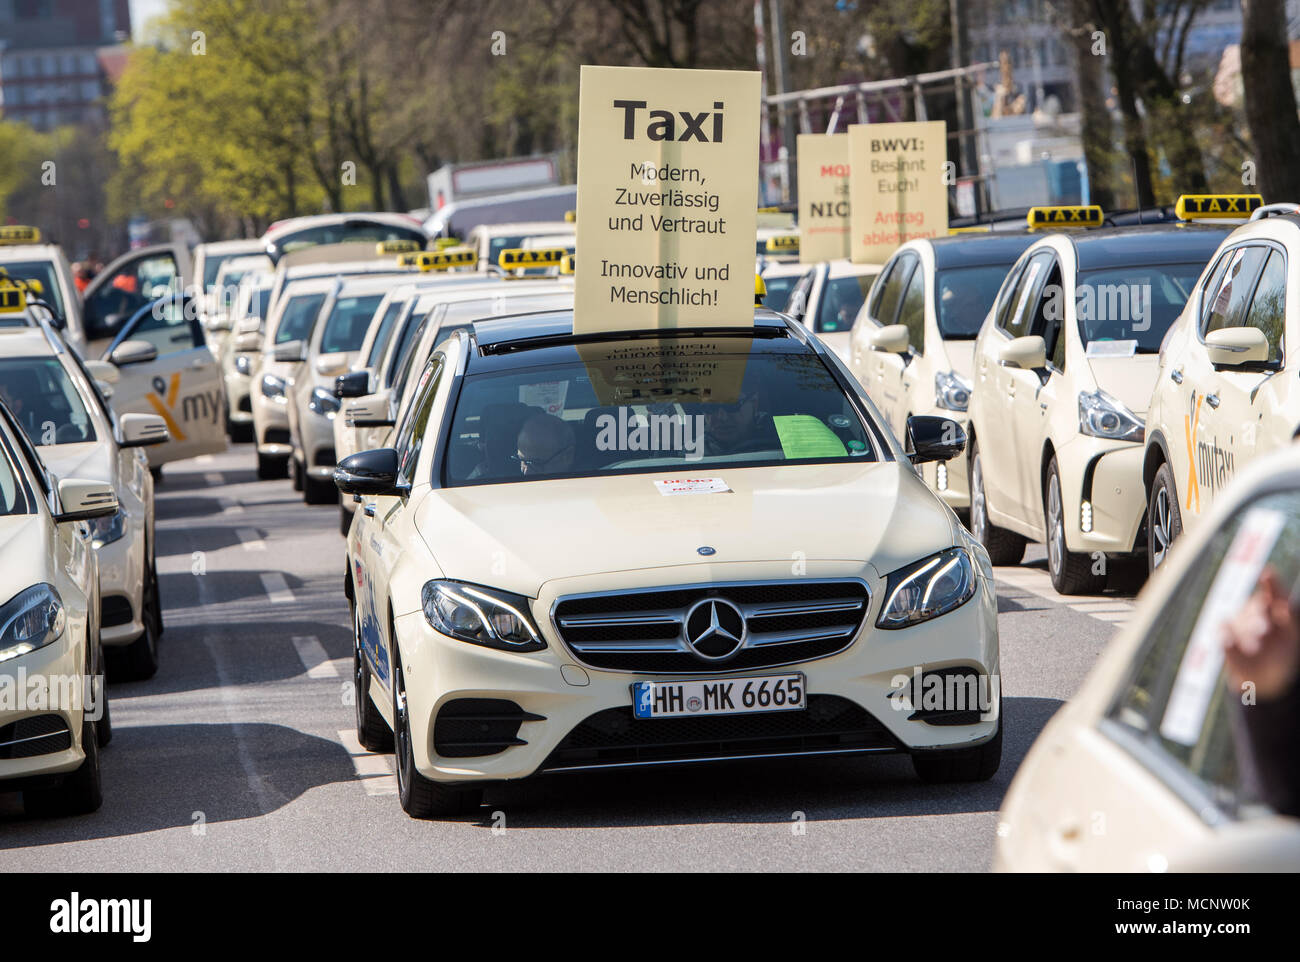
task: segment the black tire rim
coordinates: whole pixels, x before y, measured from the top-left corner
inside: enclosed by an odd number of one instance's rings
[[[407,795],[410,778],[409,766],[413,765],[413,759],[407,712],[407,706],[404,679],[396,658],[394,658],[394,702],[396,721],[396,767],[400,794]]]
[[[1048,551],[1049,567],[1054,575],[1059,575],[1064,566],[1065,550],[1065,542],[1061,503],[1059,478],[1055,470],[1049,479],[1048,490],[1048,522],[1049,528]]]
[[[1152,567],[1157,569],[1164,561],[1173,542],[1172,514],[1168,488],[1161,482],[1153,493],[1150,521],[1152,553]]]

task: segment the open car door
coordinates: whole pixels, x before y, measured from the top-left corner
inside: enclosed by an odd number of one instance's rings
[[[112,261],[90,282],[82,296],[82,317],[87,357],[96,357],[120,334],[125,323],[143,307],[168,293],[181,293],[187,290],[192,278],[190,253],[183,243],[155,245],[132,250]]]

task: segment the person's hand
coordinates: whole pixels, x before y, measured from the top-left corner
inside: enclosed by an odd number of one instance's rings
[[[1237,614],[1223,624],[1223,644],[1229,679],[1235,690],[1240,691],[1242,683],[1253,682],[1257,698],[1263,702],[1286,694],[1300,672],[1300,624],[1275,570],[1270,565],[1262,574],[1256,591]]]

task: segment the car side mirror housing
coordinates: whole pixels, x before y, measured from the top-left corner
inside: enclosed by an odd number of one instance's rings
[[[336,376],[347,372],[348,367],[346,354],[331,353],[318,356],[313,364],[317,373],[324,377]]]
[[[278,362],[300,362],[305,360],[307,347],[304,341],[294,340],[276,345],[273,352],[273,359]]]
[[[253,353],[261,350],[262,337],[258,332],[249,333],[239,334],[234,341],[234,348],[237,353]]]
[[[126,340],[114,348],[108,359],[112,364],[120,368],[124,366],[151,362],[157,358],[158,354],[157,348],[151,343],[141,340]]]
[[[398,480],[399,457],[394,448],[382,448],[357,453],[346,458],[334,469],[334,482],[342,494],[368,496],[401,495],[405,493],[404,486],[399,487]]]
[[[1234,367],[1267,362],[1269,355],[1269,343],[1266,335],[1260,329],[1253,327],[1235,327],[1216,330],[1208,333],[1204,339],[1209,359],[1215,367]]]
[[[1028,370],[1036,370],[1046,367],[1046,347],[1044,339],[1040,336],[1034,335],[1015,338],[1001,347],[998,356],[999,363],[1007,367]]]
[[[869,335],[869,343],[872,350],[887,353],[902,354],[908,352],[910,341],[909,333],[906,326],[898,324],[884,326]]]
[[[392,415],[388,398],[381,396],[374,396],[352,402],[344,407],[343,414],[347,426],[353,428],[370,428],[391,427],[396,423]]]
[[[208,317],[206,324],[207,330],[215,332],[228,332],[232,330],[234,326],[232,321],[228,316],[220,315]]]
[[[967,437],[964,429],[958,422],[946,417],[927,415],[918,415],[908,418],[906,426],[906,451],[912,464],[949,461],[961,455],[966,446]]]
[[[335,396],[341,399],[346,398],[357,398],[364,397],[370,394],[370,372],[366,370],[359,370],[338,376],[335,380],[334,392]]]
[[[137,413],[130,413],[119,416],[119,423],[123,440],[121,446],[127,448],[150,446],[166,442],[170,437],[166,423],[162,417],[156,415]]]
[[[261,322],[259,318],[255,316],[248,316],[241,319],[236,326],[235,329],[238,334],[260,333],[261,327]]]
[[[86,521],[115,514],[119,507],[117,496],[112,486],[106,482],[77,479],[64,479],[58,483],[58,495],[62,511],[53,519],[58,523]]]

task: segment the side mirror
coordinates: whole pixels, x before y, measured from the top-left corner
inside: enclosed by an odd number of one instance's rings
[[[909,332],[906,326],[899,324],[885,326],[869,334],[869,343],[872,350],[887,353],[903,354],[908,351],[910,340]]]
[[[249,316],[240,320],[235,328],[236,332],[241,335],[252,333],[260,333],[261,327],[261,321],[255,316]]]
[[[344,408],[345,425],[352,428],[368,428],[391,427],[396,423],[390,411],[390,405],[387,397],[376,396],[357,401],[353,401]]]
[[[227,316],[221,314],[216,316],[211,316],[207,319],[206,326],[209,331],[218,332],[228,332],[232,330],[234,326],[232,320]]]
[[[273,359],[278,362],[300,362],[305,360],[307,347],[304,341],[295,340],[276,345],[273,352]]]
[[[1256,327],[1234,327],[1212,331],[1205,336],[1205,343],[1209,359],[1215,367],[1234,367],[1254,363],[1267,362],[1269,355],[1269,344],[1266,335]]]
[[[919,415],[908,418],[906,426],[906,450],[912,463],[916,464],[940,461],[948,461],[960,455],[965,449],[967,437],[963,427],[953,419],[937,416]]]
[[[405,486],[398,487],[398,454],[394,448],[382,448],[355,454],[344,459],[334,470],[334,483],[343,494],[360,495],[401,495],[405,493]]]
[[[57,523],[84,521],[115,514],[119,506],[116,494],[112,486],[106,482],[75,479],[65,479],[58,483],[58,494],[62,512],[54,518]]]
[[[241,353],[255,353],[261,350],[262,336],[256,332],[240,334],[235,338],[233,345],[235,351]]]
[[[158,355],[157,348],[151,343],[141,340],[127,340],[117,346],[108,358],[110,362],[118,367],[135,364],[145,363],[155,360]]]
[[[364,397],[370,394],[370,370],[359,370],[338,376],[335,381],[334,393],[337,398],[357,398]]]
[[[318,356],[315,361],[314,366],[317,373],[325,377],[329,377],[346,373],[348,367],[346,354],[338,353],[331,353]]]
[[[88,360],[84,362],[87,371],[93,379],[104,384],[111,385],[118,383],[120,376],[120,371],[115,364],[101,360]]]
[[[119,423],[123,440],[121,446],[127,448],[150,446],[166,442],[170,437],[165,420],[157,415],[134,413],[120,415]]]
[[[1046,350],[1044,338],[1035,335],[1015,338],[1001,348],[998,355],[999,363],[1003,366],[1028,370],[1037,370],[1046,367]]]

